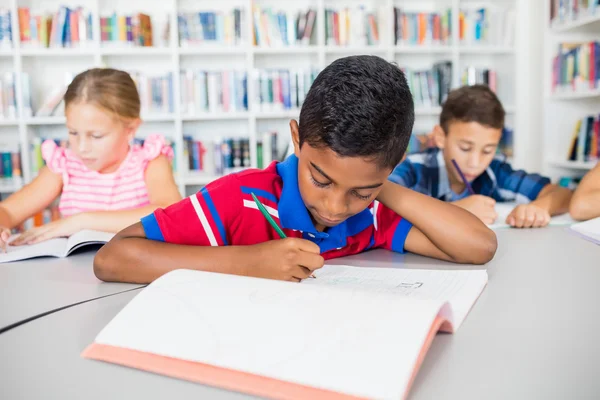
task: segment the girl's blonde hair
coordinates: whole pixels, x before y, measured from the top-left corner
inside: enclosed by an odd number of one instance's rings
[[[64,96],[65,108],[68,108],[70,104],[81,103],[92,104],[105,110],[124,120],[134,120],[140,118],[140,98],[135,83],[129,74],[123,71],[109,68],[94,68],[85,71],[77,75],[69,85]]]

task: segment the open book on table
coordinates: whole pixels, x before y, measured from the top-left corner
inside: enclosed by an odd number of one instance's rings
[[[22,260],[31,258],[48,256],[53,257],[66,257],[74,251],[85,246],[103,244],[107,243],[115,235],[112,233],[90,230],[82,230],[67,238],[54,238],[33,245],[11,246],[10,242],[16,238],[16,234],[10,241],[6,253],[0,252],[0,263]]]
[[[506,222],[507,218],[515,207],[520,204],[513,202],[508,202],[506,203],[496,203],[495,208],[498,216],[496,220],[492,225],[488,225],[491,229],[510,228],[510,226]],[[549,226],[567,226],[577,222],[570,217],[569,213],[559,215],[553,216],[550,221]]]
[[[453,332],[460,326],[487,283],[487,273],[483,270],[455,271],[366,268],[328,265],[315,272],[316,278],[294,283],[189,270],[177,270],[162,276],[143,290],[103,329],[83,353],[84,357],[123,365],[173,377],[271,398],[314,398],[339,397],[404,398],[431,342],[438,331]]]
[[[578,223],[571,225],[570,229],[574,232],[579,236],[596,244],[600,245],[600,217],[586,221]]]

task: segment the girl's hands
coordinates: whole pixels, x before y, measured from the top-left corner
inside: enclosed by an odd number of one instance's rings
[[[67,237],[81,230],[82,229],[81,216],[84,214],[78,214],[73,216],[61,219],[42,226],[31,229],[18,236],[18,237],[9,244],[13,246],[26,245],[38,243],[50,239],[58,237]],[[0,239],[4,239],[3,230],[0,234]]]

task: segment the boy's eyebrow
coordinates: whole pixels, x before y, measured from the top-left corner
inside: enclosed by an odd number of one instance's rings
[[[332,182],[336,182],[331,178],[316,165],[312,162],[310,162],[311,166],[314,168],[322,175],[327,179]],[[368,186],[356,187],[352,189],[373,189],[379,187],[383,185],[383,183],[376,183],[378,184],[366,185]]]

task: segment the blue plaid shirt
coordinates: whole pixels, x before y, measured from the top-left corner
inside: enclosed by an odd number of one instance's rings
[[[527,203],[536,199],[542,189],[551,182],[549,178],[534,174],[529,174],[522,170],[513,170],[510,164],[506,162],[504,156],[500,155],[495,157],[485,172],[476,178],[471,184],[475,193],[491,197],[500,202],[510,202]],[[442,152],[435,148],[419,153],[411,154],[398,166],[394,170],[390,176],[390,180],[403,186],[444,201],[455,201],[468,195],[467,191],[457,195],[451,189],[448,174]]]

